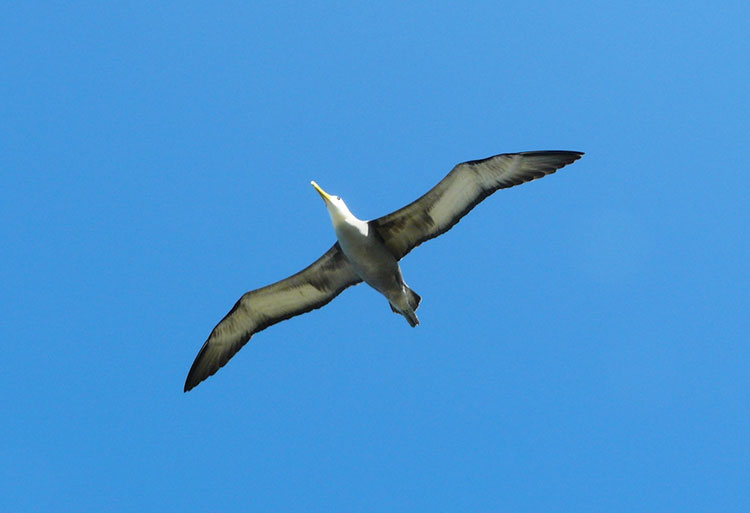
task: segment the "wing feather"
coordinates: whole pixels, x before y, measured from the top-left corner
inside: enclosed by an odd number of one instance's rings
[[[294,275],[268,286],[248,292],[241,297],[231,310],[215,327],[199,352],[188,374],[184,389],[187,392],[215,373],[231,359],[248,341],[254,334],[278,322],[323,306],[329,302],[347,287],[358,284],[361,280],[341,250],[337,241],[327,252],[311,265]]]
[[[543,177],[580,158],[584,153],[569,151],[536,151],[498,155],[480,160],[470,161],[459,164],[441,181],[423,196],[410,204],[394,212],[370,222],[376,229],[393,255],[399,260],[420,244],[447,231],[480,202],[496,191]]]

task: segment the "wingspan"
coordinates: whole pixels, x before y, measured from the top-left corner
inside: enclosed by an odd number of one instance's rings
[[[242,296],[232,309],[215,327],[199,352],[188,374],[184,389],[187,392],[204,380],[214,374],[234,356],[254,334],[278,322],[323,306],[329,302],[347,287],[358,284],[361,280],[341,250],[338,241],[321,257],[307,268],[292,276],[268,286],[248,292]]]
[[[548,175],[580,158],[584,153],[569,151],[537,151],[509,154],[501,154],[481,160],[470,161],[459,164],[440,182],[423,196],[399,210],[369,222],[375,227],[394,256],[399,260],[420,244],[447,231],[472,209],[485,198],[500,189],[510,187]]]

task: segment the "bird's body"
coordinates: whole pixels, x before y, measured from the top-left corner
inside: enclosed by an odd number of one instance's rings
[[[334,229],[341,249],[356,273],[363,281],[385,296],[394,311],[404,316],[412,327],[419,324],[415,311],[419,303],[419,297],[405,284],[401,270],[397,260],[385,245],[382,238],[370,223],[356,218],[340,198],[332,198],[315,183],[311,182],[329,206]]]
[[[329,195],[313,181],[312,184],[324,200],[332,221],[337,241],[321,258],[299,273],[271,285],[246,293],[214,329],[193,363],[185,384],[185,392],[191,389],[222,367],[254,334],[276,323],[325,305],[346,288],[363,281],[385,296],[393,311],[404,316],[412,327],[420,323],[415,313],[422,299],[404,283],[399,261],[416,246],[447,231],[477,204],[498,189],[510,187],[545,176],[580,158],[583,153],[567,151],[539,151],[498,155],[485,159],[459,164],[437,185],[416,201],[383,217],[368,221],[361,220],[354,216],[340,197]]]

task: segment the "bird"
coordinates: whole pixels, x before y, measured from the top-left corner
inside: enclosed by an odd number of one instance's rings
[[[420,244],[446,232],[479,203],[494,192],[546,176],[582,157],[583,152],[548,150],[498,154],[484,159],[464,162],[457,165],[435,186],[415,201],[387,215],[368,221],[357,219],[341,197],[327,193],[313,180],[311,184],[323,199],[333,225],[337,240],[321,257],[300,272],[270,285],[245,293],[214,328],[196,356],[185,381],[184,391],[188,392],[220,369],[257,333],[279,322],[324,306],[348,287],[365,282],[386,298],[392,311],[403,316],[412,328],[420,324],[416,313],[422,298],[408,286],[404,280],[399,261]]]

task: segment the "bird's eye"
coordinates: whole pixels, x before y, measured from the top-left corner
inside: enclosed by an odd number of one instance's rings
[[[341,200],[341,197],[340,196],[336,196],[337,201],[338,200]]]

